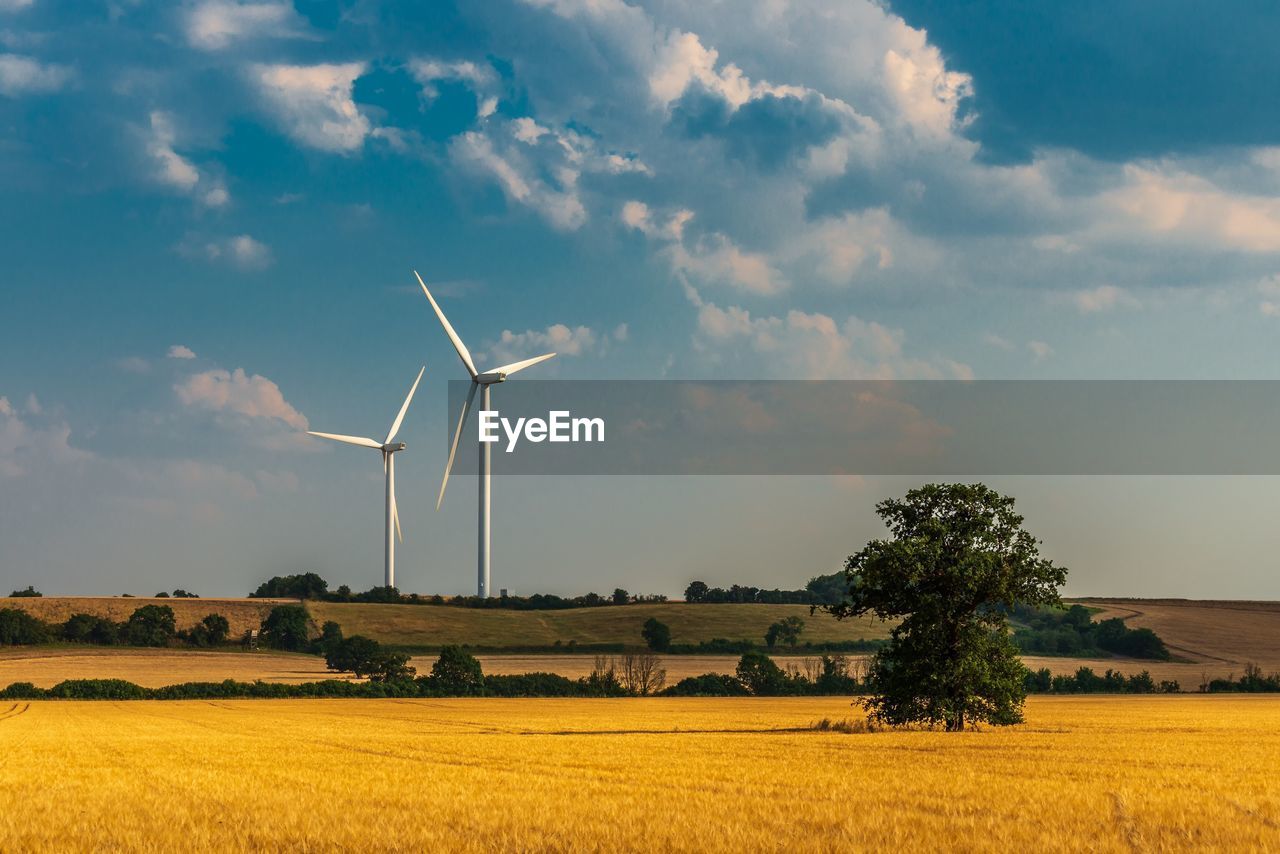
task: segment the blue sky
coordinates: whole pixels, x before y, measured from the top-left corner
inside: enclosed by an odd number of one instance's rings
[[[373,435],[385,427],[421,363],[428,365],[397,468],[406,536],[398,572],[405,589],[464,593],[472,587],[474,486],[457,483],[441,513],[432,511],[445,442],[445,382],[463,374],[410,275],[419,268],[482,363],[559,350],[539,378],[1280,378],[1280,122],[1275,115],[1277,13],[1257,4],[1081,4],[802,2],[623,3],[618,0],[505,0],[468,4],[0,0],[0,583],[66,593],[150,592],[179,585],[210,594],[240,592],[272,572],[312,570],[361,588],[379,580],[380,476],[376,458],[298,438],[304,428]],[[911,482],[881,479],[508,478],[495,485],[495,585],[525,590],[678,592],[690,578],[788,587],[830,569],[878,531],[871,504]],[[1051,554],[1072,567],[1072,592],[1276,598],[1266,509],[1280,494],[1273,479],[1004,479]]]

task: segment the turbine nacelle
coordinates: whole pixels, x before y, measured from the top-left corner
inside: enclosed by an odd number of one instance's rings
[[[406,444],[402,442],[396,443],[388,443],[381,446],[381,450],[386,453],[393,453],[405,450]]]
[[[474,382],[481,385],[486,385],[505,382],[507,378],[507,373],[499,371],[490,372],[479,374],[474,378]]]

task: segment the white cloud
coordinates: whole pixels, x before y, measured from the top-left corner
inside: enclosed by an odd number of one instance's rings
[[[1136,307],[1138,302],[1123,289],[1110,285],[1103,285],[1095,288],[1076,291],[1071,296],[1073,303],[1081,313],[1096,313],[1108,311],[1120,306]]]
[[[518,333],[505,329],[496,343],[489,347],[488,354],[490,360],[496,364],[505,364],[549,352],[554,352],[559,356],[603,355],[614,345],[626,340],[628,333],[627,324],[621,324],[612,332],[599,333],[586,326],[569,327],[563,324],[554,324],[543,330],[529,330]]]
[[[624,204],[620,216],[625,225],[667,245],[664,254],[674,272],[699,282],[726,285],[745,292],[763,295],[776,294],[787,287],[787,280],[772,266],[767,255],[742,249],[723,233],[705,234],[691,240],[685,240],[686,225],[695,217],[691,211],[683,209],[671,213],[663,223],[656,222],[649,207],[641,202],[633,200]]]
[[[451,158],[459,165],[473,172],[487,175],[496,182],[508,199],[537,211],[557,230],[570,231],[580,228],[587,219],[586,210],[577,192],[578,173],[570,169],[562,170],[544,180],[531,165],[519,154],[510,150],[499,152],[489,137],[479,132],[467,132],[455,138],[450,147]]]
[[[328,152],[348,154],[360,150],[372,128],[370,121],[361,113],[353,99],[354,81],[366,72],[367,64],[360,62],[338,64],[299,65],[255,65],[251,67],[251,77],[265,103],[284,132],[300,144]]]
[[[178,252],[186,257],[206,260],[212,262],[225,263],[244,271],[260,271],[270,267],[274,260],[270,247],[249,235],[244,234],[227,237],[201,239],[189,235],[176,247]]]
[[[989,332],[983,335],[984,343],[1007,352],[1015,349],[1015,345],[1007,339],[1001,336]]]
[[[167,358],[181,360],[190,360],[196,358],[196,354],[189,348],[181,344],[175,344],[170,347],[167,352]]]
[[[30,8],[34,5],[34,0],[0,0],[0,12],[10,13],[24,10]]]
[[[496,111],[498,100],[493,91],[498,81],[497,76],[491,66],[466,60],[448,61],[431,58],[415,58],[408,63],[409,72],[421,86],[424,95],[428,100],[438,97],[439,92],[436,84],[443,81],[456,81],[467,85],[477,97],[477,118],[484,119]]]
[[[158,182],[195,198],[206,207],[219,208],[229,204],[230,196],[220,179],[202,174],[195,165],[175,151],[176,135],[171,115],[160,111],[153,111],[149,117],[149,129],[146,136],[146,151],[155,166],[154,176]]]
[[[46,413],[33,393],[28,398],[24,413],[19,413],[6,396],[0,396],[0,477],[18,477],[54,465],[62,465],[80,462],[92,458],[91,454],[70,444],[71,429],[66,423],[43,417]]]
[[[115,364],[118,369],[127,373],[138,374],[144,374],[149,373],[151,366],[147,360],[137,356],[129,356],[117,360]]]
[[[1127,238],[1148,237],[1182,246],[1192,245],[1211,249],[1223,248],[1252,253],[1280,252],[1280,198],[1269,195],[1254,195],[1224,191],[1205,178],[1188,172],[1171,163],[1124,166],[1124,185],[1101,195],[1102,214],[1110,214],[1110,222],[1103,220],[1096,228],[1099,237],[1105,237],[1108,228],[1113,235],[1119,227]]]
[[[247,418],[279,422],[298,431],[304,431],[309,427],[307,418],[287,402],[277,384],[262,375],[249,375],[242,369],[238,368],[233,371],[214,369],[192,375],[175,384],[174,389],[180,401],[187,407],[217,413],[227,413]]]
[[[16,54],[0,54],[0,94],[12,97],[28,94],[45,94],[58,91],[66,87],[74,78],[74,71],[68,66],[51,63],[43,63],[33,58]]]
[[[945,358],[925,359],[909,356],[904,352],[905,332],[850,315],[841,323],[826,314],[791,310],[782,316],[756,316],[737,306],[722,307],[704,300],[691,288],[687,292],[697,309],[698,334],[693,344],[717,367],[760,376],[797,379],[973,379],[973,372],[968,366]]]
[[[1035,340],[1027,341],[1027,346],[1033,356],[1035,361],[1039,362],[1053,355],[1053,350],[1051,346],[1043,341]]]
[[[197,48],[210,51],[223,50],[238,40],[299,37],[305,35],[306,24],[289,2],[232,2],[228,0],[205,0],[189,10],[186,21],[186,34],[188,43]]]

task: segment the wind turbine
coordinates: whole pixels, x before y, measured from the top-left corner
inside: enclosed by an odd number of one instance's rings
[[[478,372],[468,350],[428,290],[420,275],[415,270],[415,275],[472,381],[461,410],[452,441],[437,503],[437,511],[441,505],[464,424],[478,389],[481,389],[481,411],[488,411],[491,407],[490,386],[503,382],[512,374],[553,357],[556,353],[550,353],[498,367],[482,373]],[[479,442],[478,527],[478,564],[477,571],[478,597],[492,596],[490,584],[491,564],[490,554],[491,526],[490,512],[491,502],[491,443]]]
[[[385,587],[395,587],[394,561],[395,539],[397,535],[403,543],[395,496],[394,475],[394,454],[404,450],[406,446],[403,442],[393,442],[406,414],[413,396],[425,370],[423,366],[408,393],[384,441],[380,443],[368,438],[311,431],[306,431],[311,435],[340,442],[380,450],[382,457],[385,479]]]

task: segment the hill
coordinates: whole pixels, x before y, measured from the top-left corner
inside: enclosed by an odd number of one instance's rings
[[[317,624],[331,620],[340,624],[346,634],[363,634],[384,643],[405,647],[434,647],[456,643],[488,648],[550,647],[557,643],[642,645],[640,629],[650,617],[669,625],[674,644],[695,644],[717,638],[761,642],[770,624],[789,616],[798,616],[806,622],[801,640],[815,643],[887,638],[889,625],[869,619],[838,621],[822,612],[811,615],[807,605],[719,604],[662,603],[596,607],[548,611],[525,611],[439,606],[307,602],[307,606]]]
[[[1071,600],[1101,610],[1093,616],[1095,620],[1121,616],[1130,628],[1150,628],[1158,634],[1176,658],[1198,663],[1241,664],[1248,662],[1280,663],[1280,602],[1212,600],[1101,598],[1086,598]]]
[[[191,599],[136,597],[67,597],[19,598],[0,597],[0,609],[12,608],[21,609],[42,620],[52,623],[62,623],[74,614],[81,613],[107,618],[116,622],[123,622],[138,608],[151,604],[168,606],[173,610],[178,630],[189,628],[211,613],[217,613],[229,619],[231,637],[238,638],[248,630],[259,628],[263,619],[275,605],[285,603],[296,604],[296,600],[243,599],[237,598],[197,598]]]

